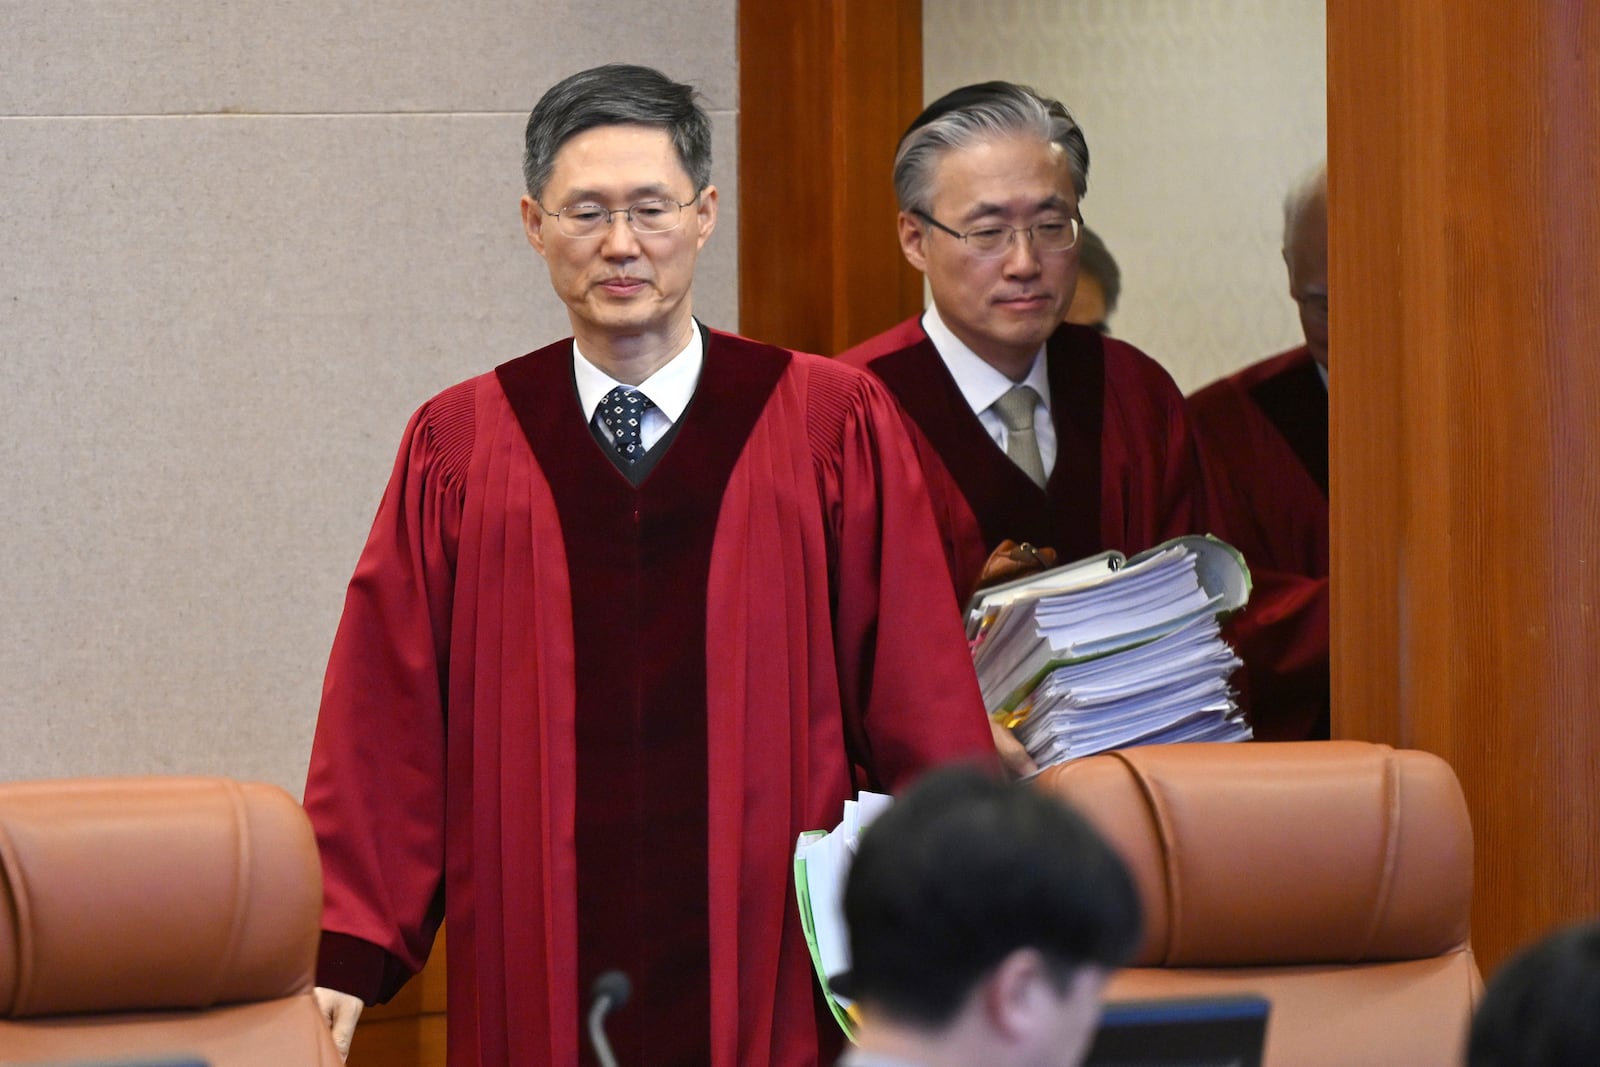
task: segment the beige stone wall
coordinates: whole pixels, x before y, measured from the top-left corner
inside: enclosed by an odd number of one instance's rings
[[[1185,390],[1302,340],[1280,256],[1282,198],[1295,179],[1324,155],[1326,140],[1326,36],[1324,0],[924,0],[925,89],[929,100],[959,85],[995,78],[1023,81],[1065,101],[1083,126],[1092,156],[1084,216],[1106,241],[1123,272],[1123,298],[1112,329],[1163,362]]]
[[[356,4],[0,0],[0,374],[0,492],[5,559],[0,579],[0,778],[154,772],[221,773],[276,782],[300,793],[325,658],[344,592],[408,414],[435,390],[567,333],[566,319],[518,222],[521,126],[538,95],[562,75],[612,59],[648,63],[699,86],[716,122],[721,225],[702,263],[696,310],[712,325],[736,327],[736,9],[733,0],[671,4],[384,0]]]

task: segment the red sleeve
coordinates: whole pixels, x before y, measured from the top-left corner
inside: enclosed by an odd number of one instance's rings
[[[1209,502],[1209,530],[1241,551],[1255,570],[1275,563],[1272,540],[1265,525],[1267,519],[1256,500],[1256,483],[1265,479],[1282,480],[1270,472],[1263,474],[1262,467],[1276,459],[1270,440],[1264,440],[1257,424],[1260,420],[1248,403],[1226,379],[1190,397],[1187,401]]]
[[[1225,633],[1247,665],[1241,675],[1241,698],[1259,740],[1306,740],[1329,736],[1329,599],[1326,502],[1297,459],[1233,380],[1224,379],[1191,396],[1188,403],[1196,430],[1211,508],[1210,529],[1242,552],[1251,568],[1253,589],[1249,606],[1229,623]]]
[[[324,931],[317,982],[361,997],[369,1003],[387,999],[425,962],[442,914],[445,754],[444,695],[455,548],[461,520],[460,477],[471,435],[441,434],[441,424],[464,414],[470,423],[470,394],[458,391],[435,400],[412,419],[368,539],[350,584],[327,670],[303,803],[317,833],[324,878]]]
[[[1242,704],[1246,707],[1256,739],[1265,741],[1323,739],[1329,737],[1329,585],[1327,577],[1311,578],[1278,571],[1252,571],[1253,590],[1249,607],[1229,622],[1225,633],[1246,663]]]
[[[930,766],[960,758],[995,764],[992,738],[974,675],[948,567],[916,459],[890,396],[873,380],[861,378],[864,395],[845,428],[835,516],[837,608],[835,637],[846,721],[855,725],[856,739],[874,788],[895,790]]]
[[[902,425],[911,441],[934,517],[936,530],[943,549],[958,603],[963,606],[977,585],[990,554],[975,514],[936,450],[910,416],[903,416]]]

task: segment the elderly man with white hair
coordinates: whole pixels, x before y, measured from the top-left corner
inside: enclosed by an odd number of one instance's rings
[[[1268,740],[1309,740],[1329,737],[1329,624],[1327,172],[1321,164],[1297,183],[1286,198],[1283,252],[1291,297],[1297,304],[1306,343],[1251,365],[1192,394],[1189,406],[1205,469],[1214,531],[1244,552],[1256,584],[1250,607],[1232,623],[1232,636],[1244,659],[1248,706],[1256,738]]]

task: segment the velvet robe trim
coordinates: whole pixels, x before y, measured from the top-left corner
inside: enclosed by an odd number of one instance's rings
[[[1167,538],[1203,530],[1204,498],[1198,462],[1181,394],[1163,369],[1137,349],[1084,327],[1062,325],[1046,344],[1058,446],[1056,464],[1045,493],[1020,473],[988,435],[964,399],[916,317],[840,355],[840,359],[883,378],[899,401],[925,471],[955,584],[969,592],[992,548],[1006,537],[1056,548],[1066,560],[1110,549],[1133,553]]]
[[[497,374],[541,468],[546,471],[563,529],[571,587],[586,590],[573,604],[577,674],[579,986],[587,990],[599,973],[618,966],[635,981],[634,1010],[612,1020],[611,1041],[620,1061],[701,1064],[709,1058],[710,1006],[706,883],[655,876],[670,862],[680,871],[706,868],[706,587],[716,518],[729,476],[749,434],[790,361],[788,351],[727,340],[708,348],[693,400],[638,486],[601,447],[584,442],[585,421],[577,404],[551,406],[543,399],[572,389],[570,345],[558,344],[498,368]]]
[[[1314,361],[1306,350],[1302,358],[1282,361],[1282,367],[1263,377],[1247,390],[1251,398],[1283,437],[1325,497],[1328,493],[1329,469],[1329,437],[1328,392]]]
[[[927,335],[871,361],[869,369],[884,381],[938,454],[978,520],[985,542],[992,546],[1007,537],[1055,547],[1069,558],[1089,553],[1100,540],[1100,443],[1104,384],[1103,352],[1095,331],[1060,331],[1047,343],[1052,413],[1059,444],[1055,464],[1046,487],[1041,489],[1016,466],[982,426]],[[1051,506],[1049,498],[1067,498],[1078,502],[1070,513]]]
[[[1186,400],[1200,445],[1217,532],[1245,553],[1253,568],[1272,569],[1310,577],[1325,577],[1328,571],[1327,491],[1278,424],[1256,400],[1256,393],[1297,395],[1299,436],[1325,435],[1320,449],[1313,443],[1303,450],[1326,456],[1327,398],[1308,350],[1302,346],[1254,363],[1197,391]],[[1275,384],[1286,375],[1296,383],[1288,387]],[[1288,407],[1280,409],[1280,418],[1288,418]]]

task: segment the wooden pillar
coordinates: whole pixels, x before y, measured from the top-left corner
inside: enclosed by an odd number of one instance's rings
[[[739,10],[740,88],[739,238],[740,332],[761,340],[831,355],[922,310],[921,279],[899,252],[891,178],[893,152],[902,131],[922,108],[921,0],[804,0],[742,0]]]
[[[1456,767],[1472,812],[1477,850],[1474,942],[1487,972],[1517,946],[1563,921],[1600,913],[1600,438],[1600,12],[1582,0],[1534,0],[1513,4],[1462,4],[1447,0],[1328,0],[1329,89],[1334,733],[1435,751]]]

